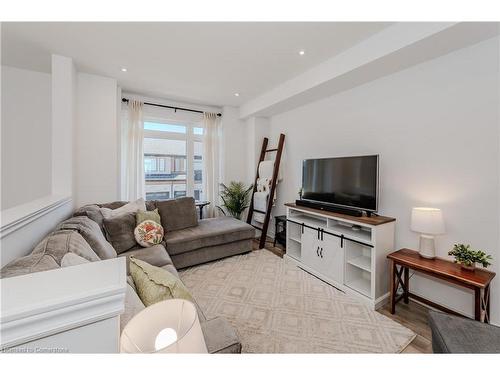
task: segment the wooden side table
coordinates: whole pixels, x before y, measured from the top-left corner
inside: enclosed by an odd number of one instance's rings
[[[199,218],[200,220],[203,219],[203,208],[211,203],[210,201],[196,201],[195,204],[199,209]]]
[[[275,248],[277,242],[286,247],[286,215],[282,215],[278,216],[275,216],[275,232],[273,245]]]
[[[406,249],[401,249],[386,256],[390,262],[390,284],[391,314],[395,314],[395,307],[396,303],[403,299],[405,303],[409,303],[409,297],[433,307],[449,313],[458,314],[438,304],[413,294],[409,290],[409,269],[468,288],[473,290],[475,295],[475,320],[489,323],[490,305],[490,283],[496,274],[478,267],[475,271],[464,270],[460,265],[447,260],[438,258],[432,259],[428,259],[421,257],[417,251]],[[398,296],[396,295],[399,286],[400,284],[404,292]]]

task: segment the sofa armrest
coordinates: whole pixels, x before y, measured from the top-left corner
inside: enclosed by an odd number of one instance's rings
[[[213,319],[201,322],[201,326],[204,336],[208,351],[210,354],[221,353],[231,353],[236,354],[241,353],[241,344],[236,331],[224,317],[218,317]]]

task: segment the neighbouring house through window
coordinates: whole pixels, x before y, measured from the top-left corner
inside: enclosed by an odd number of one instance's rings
[[[171,121],[145,118],[144,125],[144,165],[146,200],[159,200],[190,196],[198,200],[204,200],[203,187],[203,127],[199,124],[184,124]]]

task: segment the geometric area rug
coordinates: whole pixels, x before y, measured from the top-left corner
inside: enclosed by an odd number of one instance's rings
[[[242,352],[247,353],[399,353],[417,336],[409,329],[379,313],[372,310],[354,297],[345,294],[304,271],[292,263],[281,258],[266,250],[257,250],[252,252],[189,268],[180,272],[180,277],[193,295],[208,319],[218,316],[224,316],[237,331],[242,344]]]

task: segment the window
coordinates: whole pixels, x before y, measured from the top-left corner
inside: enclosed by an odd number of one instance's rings
[[[181,124],[172,124],[167,121],[144,121],[144,163],[146,200],[159,200],[190,196],[198,200],[203,200],[203,161],[202,156],[203,148],[202,139],[203,129],[199,125]]]

